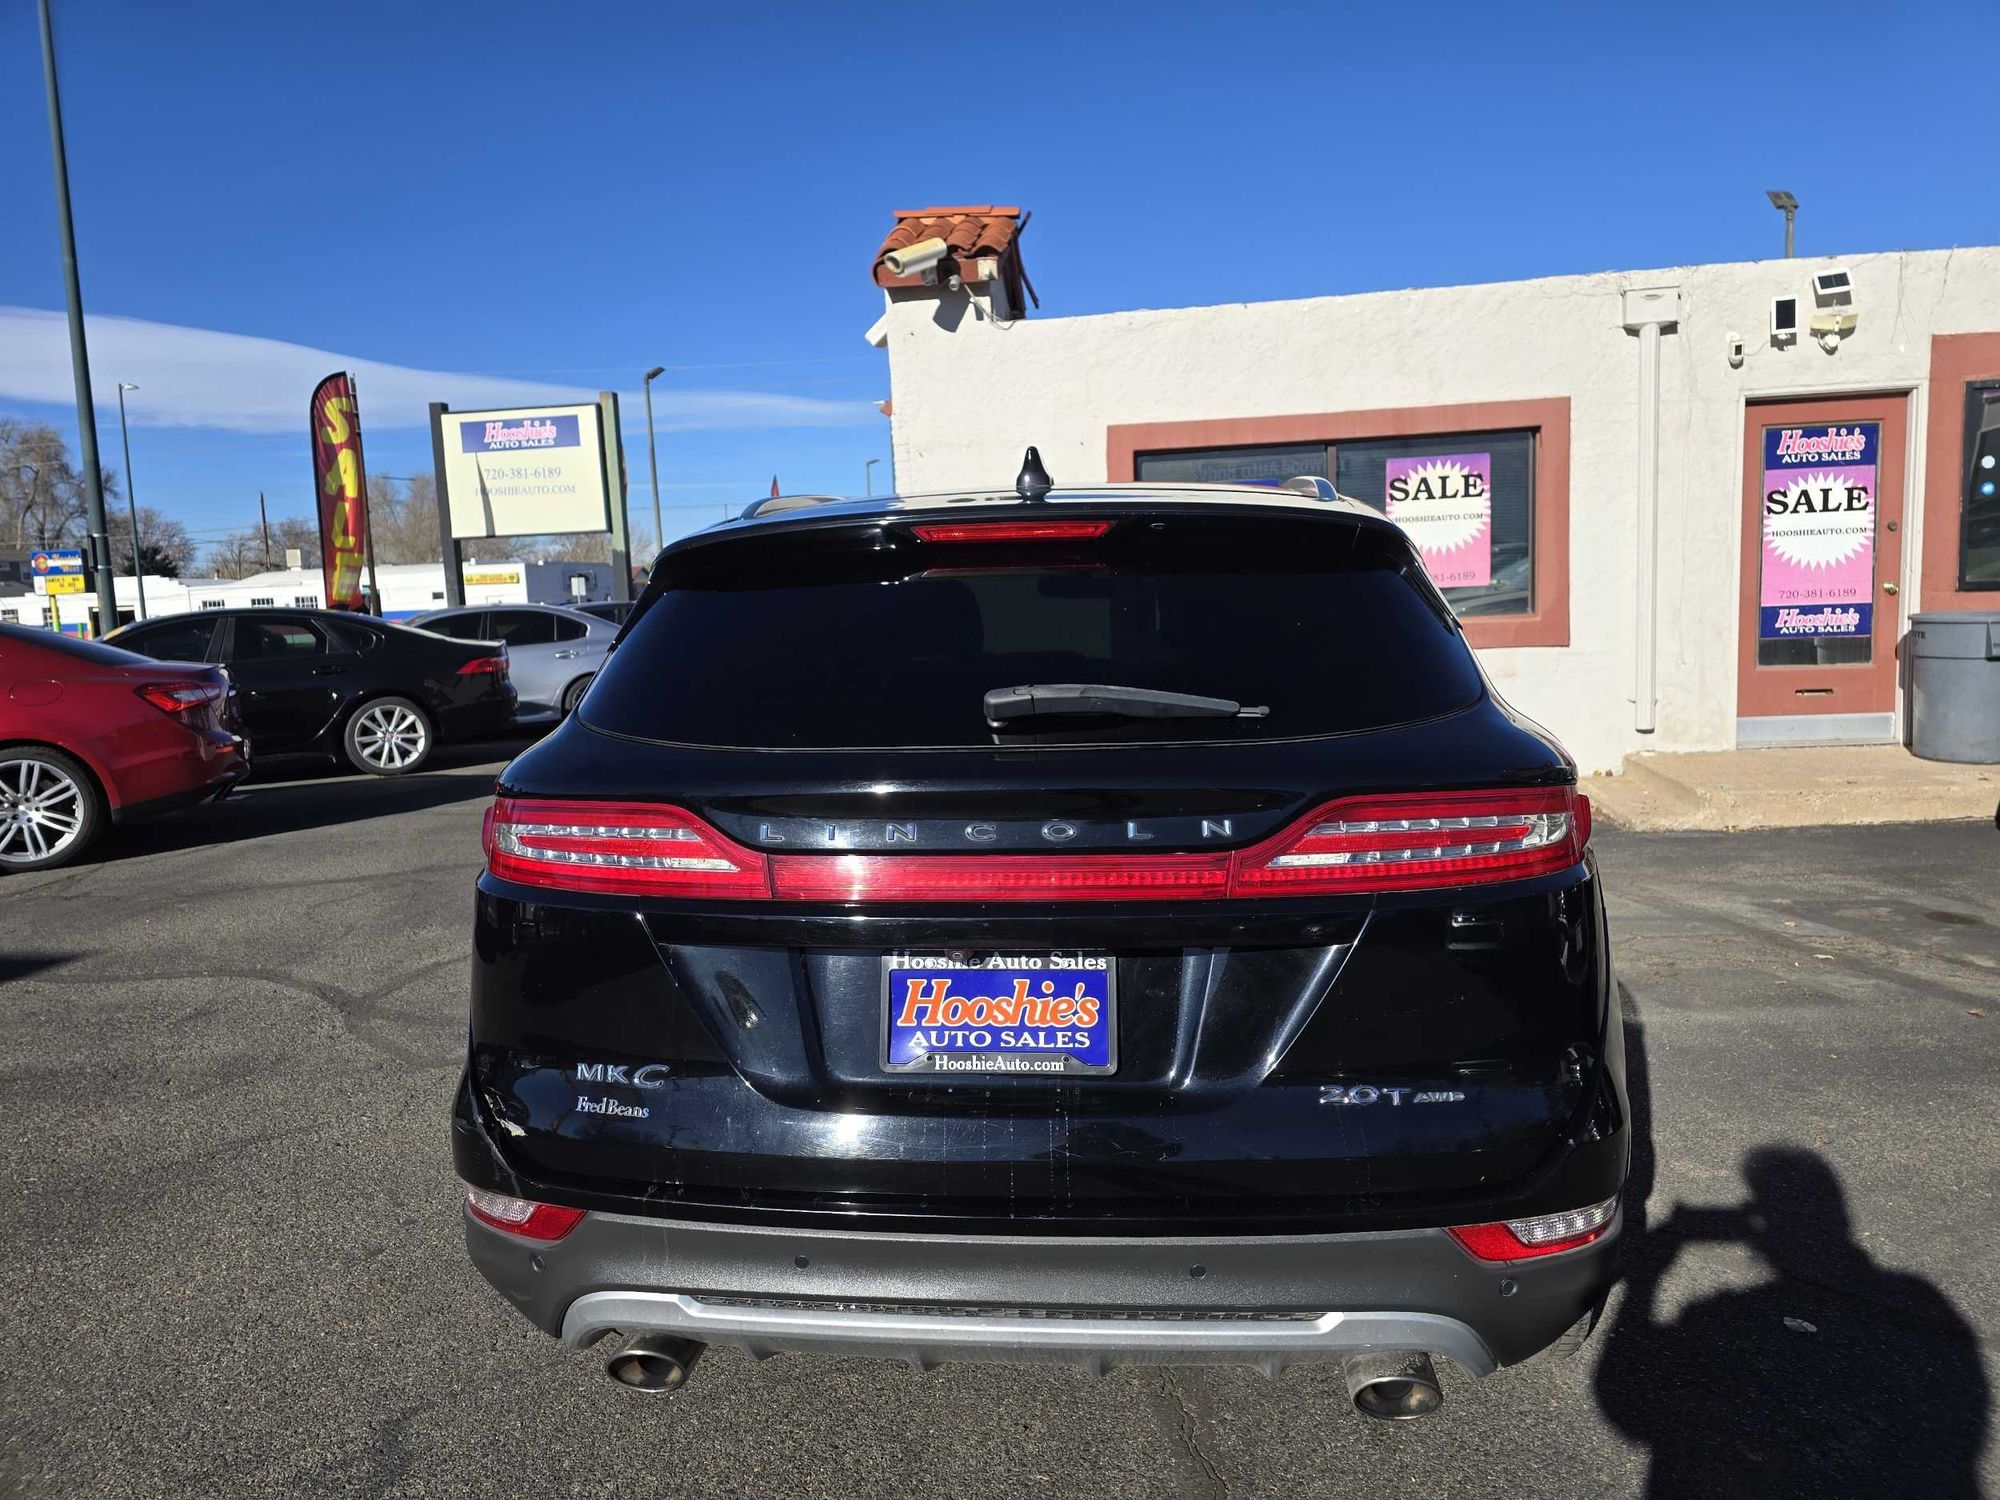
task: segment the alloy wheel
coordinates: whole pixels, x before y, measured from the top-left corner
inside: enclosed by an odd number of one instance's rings
[[[0,863],[17,864],[38,863],[68,848],[78,838],[85,821],[84,791],[66,771],[51,763],[32,758],[0,762]]]
[[[420,715],[405,706],[384,703],[365,707],[357,717],[352,741],[360,758],[372,768],[388,771],[399,771],[411,767],[422,758],[427,748],[428,729]]]

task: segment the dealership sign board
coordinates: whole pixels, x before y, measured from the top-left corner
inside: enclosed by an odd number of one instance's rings
[[[452,537],[459,539],[570,532],[603,532],[610,528],[600,407],[594,404],[533,407],[499,411],[440,413],[439,447]]]
[[[82,549],[47,549],[33,552],[29,558],[33,591],[40,595],[85,592],[85,573]]]
[[[1872,422],[1767,428],[1764,433],[1764,469],[1759,634],[1766,639],[1869,636],[1871,625],[1880,426]]]
[[[1483,587],[1491,582],[1492,524],[1492,460],[1489,452],[1389,459],[1385,471],[1386,515],[1407,533],[1420,555],[1431,580],[1438,588]]]
[[[367,542],[366,484],[356,398],[351,376],[338,372],[323,379],[313,392],[309,412],[326,606],[333,609],[362,610],[367,606],[362,580]]]

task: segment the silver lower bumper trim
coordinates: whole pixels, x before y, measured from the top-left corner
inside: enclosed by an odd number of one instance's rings
[[[612,1290],[589,1293],[571,1303],[561,1323],[563,1342],[584,1347],[614,1329],[629,1337],[662,1332],[744,1350],[756,1357],[792,1350],[900,1359],[921,1369],[948,1361],[1074,1364],[1095,1372],[1120,1364],[1223,1364],[1252,1366],[1274,1376],[1289,1365],[1378,1350],[1420,1351],[1448,1358],[1475,1377],[1493,1372],[1497,1362],[1484,1341],[1468,1325],[1447,1316],[1411,1312],[1331,1311],[1286,1322],[1261,1319],[1034,1318],[959,1313],[884,1312],[804,1305],[764,1306],[729,1304],[680,1293]]]

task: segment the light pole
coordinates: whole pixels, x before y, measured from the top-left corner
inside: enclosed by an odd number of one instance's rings
[[[1767,196],[1773,206],[1785,215],[1785,258],[1794,258],[1795,228],[1795,218],[1798,206],[1795,196],[1787,190],[1767,190]]]
[[[654,423],[650,387],[653,380],[664,373],[664,367],[656,366],[645,373],[642,382],[645,404],[648,434],[648,449],[656,543],[659,548],[664,548],[664,539]]]
[[[872,470],[875,465],[880,462],[880,458],[869,458],[864,465],[864,475],[865,495],[872,496]]]
[[[39,15],[68,318],[90,549],[97,571],[97,591],[101,633],[116,626],[115,590],[112,578],[97,436],[70,200],[70,193],[49,0],[39,0]]]
[[[137,599],[137,618],[142,621],[147,618],[140,553],[139,531],[136,508],[136,497],[129,446],[129,431],[126,418],[125,391],[140,389],[135,383],[119,382],[118,389],[121,429],[130,522],[130,542]]]

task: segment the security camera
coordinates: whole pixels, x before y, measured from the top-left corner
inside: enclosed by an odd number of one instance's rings
[[[1732,331],[1726,336],[1727,361],[1731,368],[1740,368],[1745,360],[1745,341],[1740,335]]]
[[[882,261],[893,276],[900,277],[918,276],[933,270],[947,255],[949,248],[944,238],[934,237],[885,254]]]
[[[1848,270],[1835,268],[1816,274],[1812,279],[1815,302],[1822,307],[1842,307],[1851,305],[1853,296],[1852,280]]]
[[[1773,299],[1770,326],[1770,343],[1779,348],[1790,345],[1796,341],[1799,326],[1798,311],[1798,299],[1794,297],[1781,297]]]

